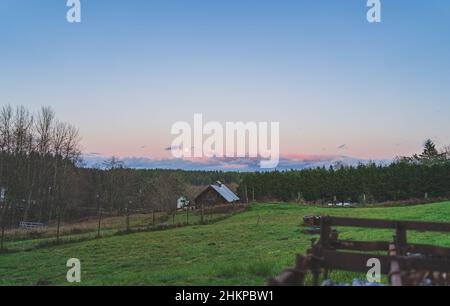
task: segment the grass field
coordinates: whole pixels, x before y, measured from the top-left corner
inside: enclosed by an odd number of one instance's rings
[[[0,285],[34,285],[43,280],[53,285],[66,285],[65,277],[67,272],[66,263],[69,258],[79,258],[82,266],[82,285],[265,285],[269,277],[277,274],[294,263],[296,253],[304,253],[310,245],[310,239],[316,236],[302,233],[300,225],[304,215],[321,214],[357,217],[407,220],[450,221],[450,202],[402,207],[368,208],[323,208],[291,204],[254,204],[251,210],[238,214],[214,224],[179,228],[156,232],[145,232],[120,236],[114,236],[29,251],[0,255]],[[393,232],[385,230],[375,230],[342,228],[338,229],[341,237],[349,239],[374,240],[386,239],[391,240]],[[410,234],[409,241],[435,244],[450,247],[450,235],[422,232]],[[341,272],[333,272],[332,278],[339,281],[351,281],[353,274]]]
[[[161,227],[177,227],[189,224],[195,225],[201,222],[201,216],[200,211],[189,211],[188,214],[184,211],[178,211],[173,213],[161,212],[156,212],[154,217],[152,213],[142,214],[133,214],[129,216],[129,230],[134,232],[141,231],[147,231]],[[18,229],[6,230],[6,239],[7,248],[11,251],[28,251],[33,249],[55,244],[57,228],[56,223],[45,227],[32,230]],[[81,220],[62,223],[60,230],[60,238],[62,242],[66,243],[75,241],[76,242],[95,239],[98,235],[98,217],[91,217]],[[126,231],[126,216],[110,216],[102,218],[100,235],[103,237],[113,236]],[[244,206],[234,206],[231,210],[226,212],[223,211],[205,212],[204,217],[204,223],[211,223],[224,218],[245,208]]]

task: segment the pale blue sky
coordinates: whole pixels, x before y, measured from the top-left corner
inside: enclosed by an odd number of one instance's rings
[[[82,24],[70,24],[65,21],[66,0],[1,0],[0,6],[0,104],[24,105],[34,110],[43,105],[51,105],[62,120],[70,121],[81,129],[84,151],[110,155],[160,157],[168,153],[163,149],[171,144],[170,126],[177,120],[192,121],[194,112],[203,113],[206,120],[223,121],[279,121],[281,130],[281,153],[326,154],[343,154],[366,158],[386,158],[417,152],[425,138],[432,137],[442,146],[450,143],[450,0],[413,1],[399,0],[382,0],[382,24],[370,24],[366,21],[366,0],[82,0]]]

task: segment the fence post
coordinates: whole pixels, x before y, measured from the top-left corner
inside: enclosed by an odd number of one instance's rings
[[[96,196],[97,203],[98,217],[98,221],[97,238],[101,237],[100,236],[101,224],[102,215],[100,201],[98,193]]]
[[[396,226],[395,246],[397,251],[398,255],[404,255],[405,250],[407,243],[407,233],[404,224],[403,224],[400,222],[398,222]]]
[[[331,231],[330,222],[329,218],[326,216],[321,216],[320,225],[320,242],[321,246],[326,247],[330,246],[329,245]]]
[[[204,221],[204,206],[202,201],[201,206],[201,222],[203,225]]]
[[[126,231],[129,232],[130,230],[130,226],[129,213],[128,206],[126,209]]]
[[[0,251],[4,249],[4,244],[5,226],[5,216],[6,206],[2,208],[2,212],[0,218],[1,216],[1,230],[0,247]]]
[[[248,192],[247,185],[245,185],[245,192],[246,202],[248,205],[249,201]]]
[[[57,244],[59,244],[60,236],[60,232],[61,216],[61,208],[59,204],[58,207],[57,228],[57,232],[56,236],[57,234],[56,240]]]

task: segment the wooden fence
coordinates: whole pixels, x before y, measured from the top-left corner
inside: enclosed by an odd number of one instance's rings
[[[367,264],[369,259],[376,258],[381,262],[381,273],[389,277],[390,284],[395,286],[418,285],[422,283],[425,277],[432,278],[434,284],[443,285],[450,285],[450,248],[421,244],[407,243],[407,231],[450,232],[450,223],[445,223],[414,221],[400,221],[369,219],[361,219],[337,217],[322,216],[320,217],[306,217],[305,221],[311,225],[320,226],[320,240],[312,245],[306,256],[298,256],[295,268],[288,269],[279,276],[270,280],[270,285],[305,285],[305,275],[310,272],[312,276],[312,284],[316,287],[319,283],[321,274],[324,279],[328,278],[330,270],[340,270],[367,273],[368,269]],[[337,231],[331,228],[335,226],[380,229],[391,229],[396,231],[392,241],[365,241],[339,240]],[[370,252],[379,252],[384,250],[385,256]]]

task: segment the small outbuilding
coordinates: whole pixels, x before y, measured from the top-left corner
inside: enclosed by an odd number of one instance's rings
[[[177,204],[177,208],[178,210],[187,208],[189,205],[189,200],[185,197],[180,197],[179,199],[178,197]]]
[[[207,206],[212,206],[216,205],[236,203],[240,201],[240,198],[224,184],[219,181],[215,183],[210,185],[198,195],[195,199],[195,204],[198,206],[202,205]]]

